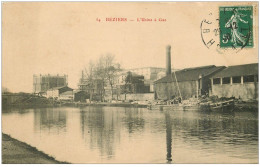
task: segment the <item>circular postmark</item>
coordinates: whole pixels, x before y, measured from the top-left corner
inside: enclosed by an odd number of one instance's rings
[[[219,7],[219,16],[212,14],[214,13],[209,13],[207,17],[201,21],[200,28],[201,32],[201,36],[203,44],[209,49],[216,48],[218,52],[222,53],[229,50],[233,50],[237,52],[245,48],[252,48],[253,46],[253,6],[240,6],[238,7]]]

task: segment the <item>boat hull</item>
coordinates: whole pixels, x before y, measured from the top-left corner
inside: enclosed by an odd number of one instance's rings
[[[211,111],[220,112],[227,112],[234,111],[234,106],[235,108],[234,101],[232,100],[228,100],[230,101],[225,101],[217,103],[212,103],[210,106]]]
[[[234,101],[232,100],[228,100],[230,101],[224,101],[216,103],[205,103],[190,105],[177,104],[171,105],[149,105],[147,108],[151,110],[161,110],[159,111],[166,110],[176,110],[193,111],[204,111],[221,112],[229,112],[234,110]]]
[[[176,110],[191,111],[200,111],[198,110],[208,111],[210,109],[209,106],[199,105],[151,105],[147,107],[150,110],[161,110],[159,111],[166,110],[174,110],[178,111]]]

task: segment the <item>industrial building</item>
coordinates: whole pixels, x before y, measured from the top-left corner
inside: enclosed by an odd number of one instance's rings
[[[205,66],[201,67],[189,68],[178,71],[174,74],[175,73],[172,73],[161,79],[156,81],[155,84],[155,97],[157,97],[157,99],[162,99],[167,100],[172,99],[175,97],[180,97],[180,95],[183,99],[187,99],[193,97],[197,97],[201,95],[205,95],[209,94],[210,86],[210,81],[209,77],[220,70],[224,68],[224,66],[221,66],[217,67],[213,65],[209,66]],[[176,79],[175,77],[176,74]],[[177,78],[177,83],[176,81]]]
[[[61,75],[63,76],[57,75],[49,75],[51,74],[45,75],[41,75],[42,74],[38,75],[33,75],[33,92],[37,94],[40,94],[48,92],[46,91],[52,88],[59,87],[67,86],[68,84],[68,76],[66,75]]]
[[[77,102],[86,102],[86,99],[90,99],[90,94],[85,91],[80,90],[76,90],[75,92],[74,90],[74,101]]]
[[[257,100],[258,98],[258,63],[253,63],[255,64],[250,64],[231,66],[228,67],[212,76],[211,79],[211,84],[212,90],[211,95],[215,95],[219,97],[231,97],[240,98],[244,100],[248,100],[253,99]]]
[[[120,94],[125,93],[149,93],[149,85],[145,85],[144,80],[145,80],[143,75],[139,75],[135,73],[128,71],[129,72],[124,72],[119,75],[118,76],[117,83],[116,81],[116,86]],[[127,78],[128,76],[128,80]]]
[[[150,87],[149,90],[149,92],[154,92],[153,82],[165,76],[165,68],[153,67],[142,67],[144,68],[139,68],[131,69],[127,70],[138,75],[144,76],[144,83],[145,85]]]
[[[154,88],[155,98],[158,99],[167,100],[172,99],[176,97],[182,97],[183,99],[187,99],[193,97],[197,97],[201,95],[205,95],[209,94],[210,86],[210,82],[211,84],[210,78],[212,75],[225,68],[224,66],[220,66],[218,67],[214,65],[183,69],[172,73],[171,66],[171,47],[169,46],[165,49],[167,49],[166,54],[166,76],[154,82]]]
[[[48,90],[47,91],[46,96],[47,98],[51,98],[59,100],[73,100],[74,98],[74,96],[73,89],[68,87],[69,86],[65,86],[63,87],[58,87],[52,88]]]
[[[164,72],[165,75],[165,68],[153,67],[144,67],[140,68],[137,68],[128,70],[134,73],[139,75],[143,75],[145,80],[154,80],[158,79],[157,75],[159,74],[157,73]]]

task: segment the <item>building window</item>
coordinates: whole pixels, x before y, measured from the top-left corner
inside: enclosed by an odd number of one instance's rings
[[[236,76],[232,77],[233,81],[233,83],[241,83],[241,76]]]
[[[218,84],[220,84],[220,78],[214,78],[213,81],[213,85]]]
[[[222,80],[222,84],[230,84],[230,77],[224,77]]]
[[[250,82],[254,82],[254,76],[253,75],[249,75],[247,76],[243,76],[243,82],[245,83]]]

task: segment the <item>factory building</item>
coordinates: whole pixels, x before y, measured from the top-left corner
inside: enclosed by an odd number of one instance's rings
[[[219,67],[212,65],[192,68],[188,68],[174,72],[172,74],[171,65],[171,48],[169,45],[166,49],[166,76],[154,82],[155,97],[156,99],[167,100],[172,99],[176,97],[182,97],[183,99],[187,99],[193,97],[197,97],[201,95],[205,95],[209,94],[211,84],[210,78],[212,75],[225,68],[224,66],[219,66]]]
[[[58,87],[52,88],[48,90],[47,89],[46,97],[49,98],[53,98],[59,100],[73,100],[74,98],[74,96],[73,89],[68,87],[69,86],[65,86],[63,87]]]
[[[153,67],[142,67],[144,68],[139,68],[131,69],[127,70],[135,74],[139,75],[144,76],[144,83],[145,85],[150,87],[149,90],[149,92],[154,92],[153,82],[165,76],[165,68]]]
[[[37,94],[40,94],[48,92],[46,91],[52,88],[59,87],[67,86],[68,84],[68,76],[66,75],[61,76],[59,75],[43,75],[39,74],[41,75],[33,75],[33,92]]]
[[[149,85],[145,85],[144,79],[145,80],[143,75],[139,75],[135,73],[128,71],[129,72],[124,72],[117,76],[116,86],[119,91],[120,94],[125,93],[149,93]]]
[[[90,99],[90,94],[85,91],[79,90],[77,90],[73,92],[74,94],[74,101],[77,102],[86,102],[86,99]]]
[[[210,78],[211,80],[211,84],[212,90],[211,94],[220,97],[231,97],[240,98],[244,100],[257,99],[258,99],[258,63],[253,63],[255,64],[248,64],[242,65],[230,66],[219,72],[214,75]]]

